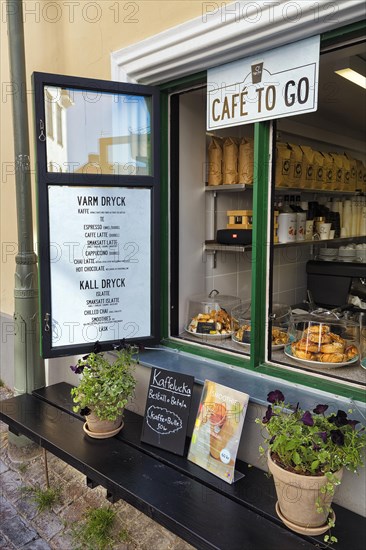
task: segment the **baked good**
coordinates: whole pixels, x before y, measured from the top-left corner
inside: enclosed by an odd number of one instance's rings
[[[302,339],[296,342],[296,349],[300,351],[304,351],[313,353],[317,353],[320,349],[320,345],[318,345],[315,343],[305,338],[302,338]]]
[[[358,357],[358,350],[356,346],[354,345],[349,345],[344,351],[348,361],[349,360],[354,359],[357,355]]]
[[[302,332],[302,337],[291,344],[291,348],[293,356],[304,360],[318,361],[322,363],[340,363],[347,362],[358,356],[358,348],[354,345],[347,345],[347,341],[337,334],[330,332],[330,326],[323,324],[313,325],[310,326]]]
[[[313,334],[326,333],[330,332],[330,328],[328,325],[320,323],[321,324],[317,324],[311,325],[303,332],[306,334]]]
[[[328,344],[332,342],[333,341],[331,337],[330,338],[330,333],[322,332],[324,333],[320,332],[316,333],[315,332],[307,334],[307,339],[312,342],[314,343],[321,344]]]
[[[311,353],[304,350],[301,350],[296,347],[296,343],[293,343],[291,347],[292,353],[295,357],[306,360],[315,360],[316,354]]]
[[[212,329],[206,334],[215,335],[231,335],[231,316],[223,309],[216,310],[214,309],[207,313],[200,313],[194,317],[192,319],[188,326],[188,331],[192,333],[200,333],[200,331],[197,331],[198,323],[205,323],[212,324]]]
[[[333,363],[338,363],[342,362],[347,361],[347,357],[345,354],[341,353],[325,353],[323,354],[318,354],[318,359],[320,362]]]
[[[336,353],[343,353],[344,351],[345,346],[345,342],[343,339],[343,342],[334,342],[330,344],[327,344],[321,345],[320,350],[321,353],[331,353],[329,354]]]

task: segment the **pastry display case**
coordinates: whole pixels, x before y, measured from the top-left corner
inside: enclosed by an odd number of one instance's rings
[[[231,312],[240,302],[240,298],[236,296],[220,294],[217,290],[213,290],[208,294],[201,294],[190,297],[188,301],[187,322],[185,329],[189,334],[204,340],[222,340],[230,337],[232,333],[232,321]]]
[[[360,324],[353,320],[345,318],[339,318],[337,314],[322,308],[305,315],[297,316],[291,340],[285,347],[285,354],[303,367],[334,368],[356,366],[360,361]]]

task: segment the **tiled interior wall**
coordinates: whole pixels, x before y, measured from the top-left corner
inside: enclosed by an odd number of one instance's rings
[[[302,245],[300,246],[293,246],[277,248],[274,252],[273,271],[273,301],[277,303],[282,303],[290,305],[298,304],[307,299],[307,286],[306,263],[311,257],[311,247]]]
[[[311,247],[302,245],[297,247],[296,246],[276,248],[274,252],[273,271],[273,302],[291,305],[299,303],[306,299],[306,263],[311,257]],[[210,292],[214,288],[223,294],[233,294],[239,296],[243,302],[251,302],[251,275],[252,251],[247,250],[243,253],[217,252],[216,257],[216,268],[213,267],[213,258],[212,254],[206,254],[206,292]],[[217,192],[216,206],[217,210],[216,217],[218,230],[225,228],[228,221],[226,210],[252,210],[252,190],[248,189],[237,193],[221,191]],[[214,239],[213,231],[214,209],[214,201],[212,192],[206,192],[206,230],[207,238]]]
[[[229,294],[238,296],[244,301],[250,301],[251,287],[251,274],[252,252],[247,250],[245,253],[219,252],[216,255],[216,268],[213,267],[213,254],[206,253],[206,279],[205,288],[208,293],[214,288],[222,294]],[[224,189],[217,192],[216,205],[216,223],[217,229],[225,229],[228,222],[227,214],[227,210],[252,210],[252,190],[246,190],[238,192],[225,192]],[[206,192],[206,231],[207,239],[215,239],[214,230],[214,198],[212,192]]]

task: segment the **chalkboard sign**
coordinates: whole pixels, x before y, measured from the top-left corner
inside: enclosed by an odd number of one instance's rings
[[[166,449],[176,454],[183,455],[192,394],[193,390],[194,378],[190,376],[176,373],[162,369],[156,368],[152,368],[147,398],[146,407],[141,440],[152,445]]]

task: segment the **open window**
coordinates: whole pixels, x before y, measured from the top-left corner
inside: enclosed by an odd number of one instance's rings
[[[42,350],[44,358],[87,352],[94,349],[107,350],[118,346],[122,341],[155,343],[160,339],[159,316],[160,297],[159,286],[160,251],[159,246],[159,198],[160,180],[159,157],[159,91],[151,87],[46,74],[34,73],[33,78],[35,93],[35,111],[37,147],[37,182],[42,334]]]

